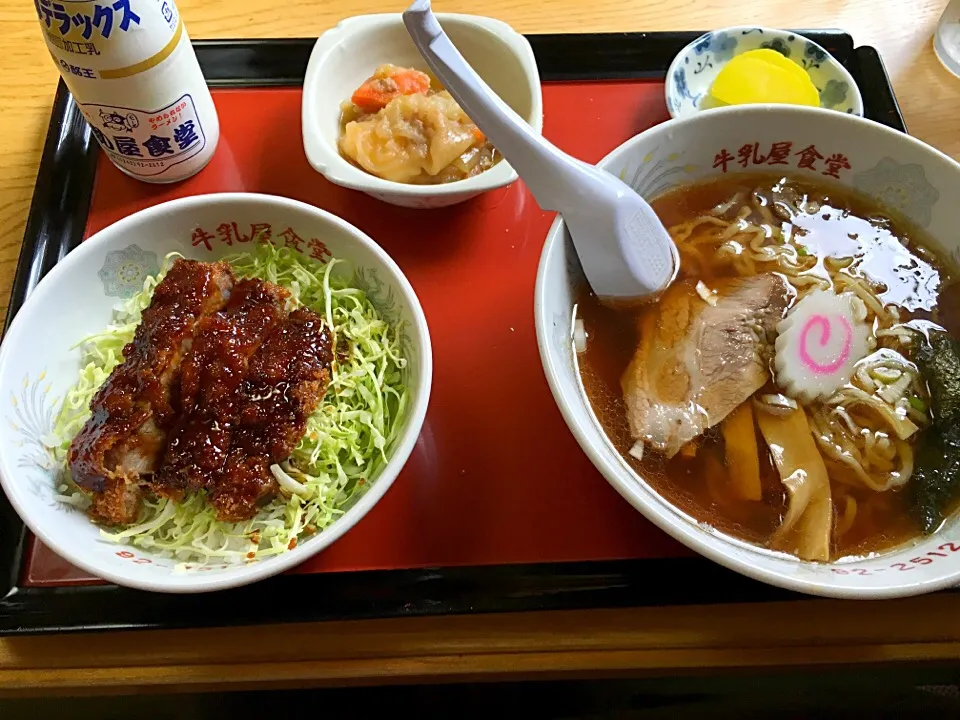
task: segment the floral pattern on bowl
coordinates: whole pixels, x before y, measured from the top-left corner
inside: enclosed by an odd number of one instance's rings
[[[10,393],[10,411],[6,418],[7,424],[19,438],[17,442],[21,452],[15,464],[30,484],[33,495],[46,506],[74,512],[77,508],[63,500],[58,491],[58,467],[53,454],[52,441],[58,412],[61,405],[61,397],[52,395],[52,383],[47,376],[47,371],[43,370],[35,377],[25,376],[16,391]]]
[[[939,199],[940,193],[927,179],[923,166],[918,164],[901,164],[888,157],[884,157],[873,168],[855,174],[853,180],[855,187],[862,192],[875,198],[887,207],[911,218],[914,222],[922,227],[929,227],[934,206]]]
[[[105,294],[109,297],[129,298],[141,290],[145,281],[148,276],[156,275],[161,268],[156,253],[143,250],[134,244],[121,250],[108,252],[103,265],[98,275],[103,284]]]
[[[859,89],[850,73],[820,45],[802,35],[780,30],[758,27],[733,27],[704,34],[685,47],[675,58],[668,71],[665,86],[666,105],[672,117],[682,117],[708,109],[709,90],[724,64],[737,55],[760,48],[772,49],[797,63],[807,71],[820,94],[820,107],[859,116],[863,116],[863,104]]]
[[[633,169],[626,167],[621,171],[620,177],[625,182],[636,192],[643,197],[649,199],[656,197],[666,190],[680,183],[692,180],[691,176],[700,169],[698,165],[681,162],[685,152],[674,152],[661,157],[659,149],[647,153]],[[682,176],[687,176],[681,181]]]

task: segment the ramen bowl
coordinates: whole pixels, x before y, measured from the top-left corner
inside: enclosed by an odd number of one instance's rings
[[[855,116],[813,108],[757,105],[719,109],[658,125],[627,141],[601,161],[599,166],[624,179],[642,196],[652,199],[670,190],[706,180],[761,171],[788,174],[802,180],[841,185],[899,214],[924,233],[954,276],[960,252],[960,165],[942,153],[905,134]],[[828,562],[808,562],[740,540],[696,520],[664,499],[616,450],[596,419],[580,380],[573,337],[575,302],[586,281],[562,218],[551,227],[542,253],[535,289],[535,326],[545,374],[565,421],[586,454],[610,484],[646,518],[679,541],[713,561],[755,579],[795,591],[838,598],[887,598],[919,594],[960,584],[960,517],[951,516],[935,534],[915,539],[883,553]]]
[[[231,193],[184,198],[142,210],[98,232],[57,264],[32,292],[9,327],[0,350],[0,394],[5,432],[0,435],[0,482],[14,509],[41,541],[72,564],[113,583],[153,591],[189,593],[240,586],[285,571],[327,547],[352,528],[387,492],[416,444],[429,400],[432,374],[432,353],[426,321],[415,292],[395,262],[369,237],[345,221],[315,207],[289,199],[259,194]],[[208,262],[267,241],[298,249],[304,262],[320,264],[332,256],[345,261],[332,267],[350,286],[362,289],[383,318],[402,327],[401,345],[409,362],[403,380],[409,391],[409,402],[387,454],[388,459],[338,518],[284,553],[251,561],[224,563],[214,559],[202,564],[181,561],[150,550],[107,540],[86,513],[65,501],[60,492],[62,466],[55,463],[48,447],[56,443],[55,421],[66,391],[77,382],[82,361],[78,342],[107,328],[122,302],[142,290],[146,276],[156,275],[169,252]]]
[[[465,201],[482,193],[509,185],[518,179],[518,173],[504,160],[474,176],[452,182],[433,185],[408,184],[383,179],[369,173],[345,159],[339,150],[341,105],[380,65],[389,64],[427,71],[427,66],[408,34],[400,14],[378,14],[348,18],[321,36],[314,47],[305,76],[302,106],[302,130],[306,156],[312,167],[332,183],[356,190],[393,205],[424,209],[444,207]],[[542,93],[536,61],[530,43],[506,23],[488,17],[460,14],[438,13],[437,17],[453,43],[492,90],[539,134],[543,123]]]

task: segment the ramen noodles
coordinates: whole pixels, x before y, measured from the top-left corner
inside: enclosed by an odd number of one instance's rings
[[[638,310],[610,309],[585,289],[579,294],[575,338],[584,390],[606,435],[628,463],[664,497],[693,518],[746,541],[816,562],[883,551],[919,534],[934,532],[953,508],[960,486],[960,371],[953,276],[917,228],[850,191],[782,177],[741,175],[677,189],[652,202],[676,242],[681,260],[678,279],[663,295]]]

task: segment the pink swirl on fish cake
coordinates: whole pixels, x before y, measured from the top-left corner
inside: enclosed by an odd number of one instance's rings
[[[844,334],[843,344],[838,357],[825,365],[812,357],[808,349],[808,335],[817,325],[820,329],[819,347],[825,347],[831,339],[831,325],[830,318],[820,314],[810,316],[804,324],[800,334],[800,344],[799,349],[800,359],[807,368],[819,375],[826,375],[834,373],[846,363],[850,356],[852,341],[852,328],[848,319],[840,314],[833,317],[842,324]]]

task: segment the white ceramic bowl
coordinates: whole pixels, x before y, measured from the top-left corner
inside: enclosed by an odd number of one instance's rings
[[[341,116],[340,105],[381,65],[387,63],[424,70],[428,69],[405,29],[400,13],[351,17],[319,37],[311,55],[304,83],[302,111],[302,127],[305,152],[311,166],[333,183],[361,191],[391,204],[417,208],[438,208],[462,202],[483,192],[509,185],[518,179],[516,171],[505,161],[474,177],[439,185],[413,185],[384,180],[362,170],[344,159],[338,149]],[[528,41],[504,22],[480,16],[438,13],[437,17],[454,44],[486,83],[539,134],[542,130],[543,115],[541,86],[535,59]]]
[[[757,105],[721,109],[658,125],[624,143],[601,161],[600,166],[628,181],[643,196],[651,199],[670,189],[721,174],[766,171],[791,173],[814,180],[833,180],[822,173],[836,170],[836,181],[899,211],[926,231],[955,264],[960,256],[960,164],[910,136],[854,116],[812,108]],[[572,313],[577,290],[585,283],[579,262],[561,219],[549,231],[541,259],[535,288],[535,320],[538,342],[545,373],[565,420],[585,452],[614,488],[649,520],[692,549],[717,562],[750,577],[793,590],[819,595],[854,598],[882,598],[920,594],[960,583],[960,518],[954,515],[940,532],[869,560],[825,564],[805,562],[743,542],[701,525],[663,499],[622,459],[602,431],[582,391],[575,363],[571,333]],[[741,147],[749,161],[744,168],[736,161]],[[812,168],[797,167],[803,159],[813,159]],[[812,156],[808,149],[813,148],[824,160]],[[787,164],[769,165],[771,158]],[[763,158],[761,167],[752,161]]]
[[[0,387],[4,432],[0,434],[0,483],[16,510],[36,536],[69,562],[113,583],[154,591],[196,592],[227,588],[256,581],[288,569],[333,543],[355,525],[389,489],[416,443],[428,404],[432,374],[432,356],[427,324],[416,294],[397,265],[374,241],[347,222],[315,207],[285,198],[255,194],[233,193],[190,197],[145,209],[102,230],[69,254],[38,285],[10,325],[0,350]],[[55,470],[42,439],[51,432],[59,400],[76,381],[81,360],[75,343],[107,326],[120,301],[141,289],[145,275],[157,272],[166,254],[174,250],[193,258],[207,260],[242,251],[254,232],[251,226],[268,227],[275,242],[299,244],[305,256],[322,255],[324,245],[334,257],[346,260],[356,284],[365,289],[387,318],[406,324],[411,402],[387,463],[372,481],[368,491],[333,524],[285,554],[238,566],[210,566],[186,571],[175,569],[175,562],[136,548],[106,542],[85,514],[55,499]]]
[[[723,66],[735,56],[760,48],[774,49],[805,69],[820,94],[820,107],[862,117],[863,113],[862,97],[854,79],[842,64],[817,43],[795,32],[755,26],[736,26],[706,33],[689,44],[676,56],[667,72],[665,87],[665,98],[670,115],[675,118],[685,117],[711,108],[704,107],[704,100],[708,97],[710,88]]]

